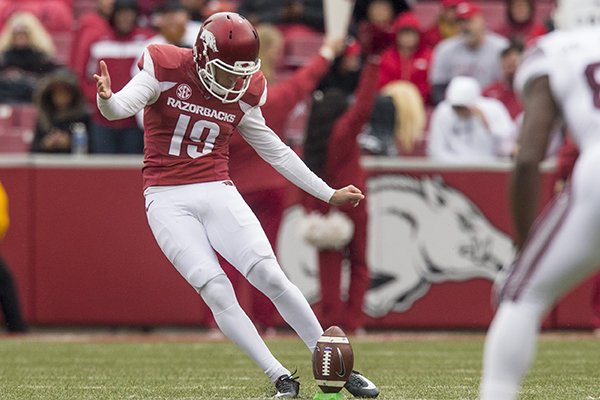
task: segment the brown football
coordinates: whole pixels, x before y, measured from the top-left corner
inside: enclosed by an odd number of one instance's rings
[[[353,368],[353,353],[351,344],[342,329],[336,326],[332,326],[325,331],[318,341],[312,358],[313,372],[314,377],[318,385],[324,393],[337,393],[342,389],[350,376]]]

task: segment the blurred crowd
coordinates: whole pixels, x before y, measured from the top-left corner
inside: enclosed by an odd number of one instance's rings
[[[397,156],[428,156],[439,160],[484,161],[510,157],[514,149],[522,109],[512,87],[512,79],[522,53],[527,45],[553,28],[546,15],[538,17],[534,0],[497,0],[506,14],[488,21],[481,2],[454,0],[416,2],[401,0],[358,0],[356,4],[344,51],[336,55],[333,65],[313,89],[320,91],[338,87],[351,102],[368,54],[376,52],[381,59],[374,106],[358,137],[362,154]],[[32,152],[57,153],[141,153],[143,149],[142,118],[110,122],[101,116],[95,106],[95,83],[92,77],[98,71],[98,61],[104,59],[113,74],[113,88],[118,91],[138,70],[135,63],[148,43],[166,43],[191,48],[204,18],[217,11],[237,11],[261,28],[263,71],[272,84],[290,75],[317,53],[324,39],[325,26],[322,0],[62,0],[13,2],[0,0],[0,103],[32,105],[36,122],[30,148]],[[281,135],[301,152],[312,99],[309,92],[286,115]],[[425,24],[418,17],[426,7],[439,13]],[[79,140],[73,140],[75,127],[85,130],[85,146],[78,145]]]

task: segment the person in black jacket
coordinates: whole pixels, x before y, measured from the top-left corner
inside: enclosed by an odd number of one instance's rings
[[[88,132],[90,115],[86,102],[78,85],[76,77],[72,72],[66,69],[61,69],[53,73],[40,82],[34,97],[38,112],[38,119],[31,152],[58,153],[71,153],[71,142],[73,132],[78,126]]]

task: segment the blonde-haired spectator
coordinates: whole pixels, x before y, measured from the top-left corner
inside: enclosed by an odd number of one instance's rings
[[[381,93],[383,95],[391,97],[394,107],[395,112],[394,125],[394,136],[396,144],[400,151],[400,154],[412,152],[416,143],[422,139],[426,121],[426,115],[423,97],[417,87],[412,83],[405,81],[394,81],[382,88]]]
[[[50,35],[36,16],[28,12],[15,12],[7,21],[0,35],[0,52],[4,52],[13,47],[16,41],[24,40],[21,35],[27,35],[29,46],[35,50],[44,54],[50,58],[54,58],[56,51],[54,44]]]
[[[16,102],[31,102],[33,90],[38,79],[45,74],[55,69],[57,65],[54,61],[55,48],[50,36],[41,23],[33,14],[25,12],[16,12],[9,18],[0,34],[0,101],[9,103]]]
[[[411,154],[414,150],[416,144],[422,139],[426,123],[426,115],[424,101],[417,87],[410,82],[398,80],[391,82],[382,88],[376,100],[367,129],[359,138],[362,149],[369,154],[394,156],[400,154]]]

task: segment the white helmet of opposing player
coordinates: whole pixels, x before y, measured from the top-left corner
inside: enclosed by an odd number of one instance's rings
[[[558,0],[557,3],[553,18],[555,24],[558,29],[572,29],[587,26],[600,25],[600,0]]]

